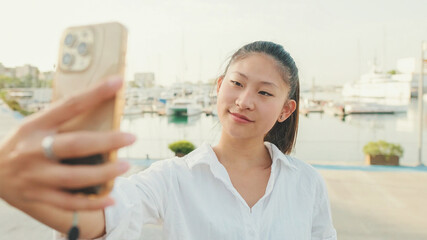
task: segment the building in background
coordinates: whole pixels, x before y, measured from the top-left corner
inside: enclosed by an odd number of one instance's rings
[[[145,88],[150,88],[154,87],[155,83],[155,76],[153,72],[146,72],[142,73],[135,73],[134,75],[134,79],[135,83],[138,87]]]
[[[25,65],[16,67],[15,73],[15,77],[20,79],[30,86],[35,86],[37,83],[39,75],[39,71],[38,68],[28,64]]]
[[[4,76],[12,78],[15,78],[15,68],[8,68],[4,66],[4,65],[0,63],[0,76]]]
[[[54,72],[53,71],[50,71],[46,72],[40,72],[38,76],[38,80],[43,81],[48,81],[53,80],[54,76]]]
[[[1,62],[0,64],[0,75],[4,75],[3,74],[5,70],[5,68],[3,64]]]

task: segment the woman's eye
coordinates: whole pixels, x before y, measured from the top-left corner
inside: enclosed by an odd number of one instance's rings
[[[239,87],[244,86],[239,82],[235,81],[231,80],[232,84],[236,85],[237,86],[241,86]]]
[[[273,96],[273,95],[269,93],[264,91],[260,91],[259,94],[266,96]]]

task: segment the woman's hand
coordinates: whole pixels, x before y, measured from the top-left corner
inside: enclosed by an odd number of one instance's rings
[[[54,140],[52,147],[53,152],[58,159],[84,156],[107,152],[132,144],[135,140],[134,135],[118,132],[92,132],[86,131],[55,134],[61,124],[113,97],[123,84],[121,79],[113,78],[107,82],[58,102],[45,110],[28,117],[20,126],[0,143],[0,197],[14,207],[21,208],[30,203],[39,202],[63,209],[70,210],[91,210],[100,209],[113,204],[113,200],[107,196],[102,198],[90,198],[86,196],[68,193],[62,189],[69,189],[86,187],[104,183],[127,171],[129,165],[125,162],[108,163],[104,164],[87,166],[83,165],[66,165],[47,159],[43,152],[42,143],[43,138],[53,134]]]

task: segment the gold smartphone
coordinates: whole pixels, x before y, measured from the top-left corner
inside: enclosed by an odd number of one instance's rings
[[[109,76],[114,75],[124,77],[126,52],[127,46],[127,29],[119,23],[114,22],[99,24],[66,28],[61,38],[58,62],[53,85],[53,101],[55,101],[99,83],[107,80]],[[120,127],[120,121],[124,106],[123,87],[113,99],[107,101],[93,109],[74,118],[60,126],[59,132],[80,131],[105,131],[118,130]],[[74,165],[87,164],[91,165],[117,161],[117,151],[79,158],[69,159],[62,159],[61,163]],[[104,195],[110,192],[113,185],[113,180],[105,184],[79,189],[68,190],[74,193],[81,193],[91,195]]]

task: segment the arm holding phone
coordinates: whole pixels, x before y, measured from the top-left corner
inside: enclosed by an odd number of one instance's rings
[[[89,238],[100,237],[105,231],[104,208],[115,203],[108,195],[112,188],[114,178],[124,173],[130,166],[126,163],[117,161],[117,149],[131,144],[136,140],[133,135],[119,132],[121,115],[124,103],[122,81],[124,75],[127,40],[127,29],[119,23],[114,22],[91,25],[70,27],[64,31],[60,44],[58,62],[53,85],[53,106],[29,117],[8,137],[0,145],[0,197],[10,204],[45,224],[61,232],[67,232],[72,224],[72,211],[79,211],[79,226],[82,237]],[[113,78],[107,76],[118,76]]]
[[[0,197],[13,206],[61,232],[66,232],[71,225],[72,215],[71,210],[96,210],[80,214],[80,223],[82,236],[89,237],[100,236],[104,230],[104,218],[102,209],[115,203],[107,196],[94,198],[70,193],[63,189],[72,189],[90,186],[107,182],[124,173],[129,167],[127,163],[119,162],[111,162],[99,165],[84,166],[80,165],[67,165],[47,159],[44,154],[41,144],[43,138],[55,133],[61,124],[113,98],[122,85],[122,80],[116,78],[56,102],[52,107],[28,117],[17,130],[3,140],[0,146]],[[58,158],[80,157],[92,154],[112,151],[133,143],[135,139],[132,135],[115,131],[100,132],[82,131],[59,133],[54,135],[53,151]]]

